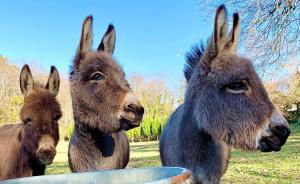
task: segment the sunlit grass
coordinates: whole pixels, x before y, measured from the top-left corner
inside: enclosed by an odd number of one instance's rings
[[[292,133],[287,142],[280,152],[262,153],[258,151],[254,152],[248,152],[236,150],[233,150],[228,170],[222,180],[222,183],[289,183],[300,183],[300,126],[291,125]],[[160,163],[158,147],[158,142],[149,142],[145,143],[131,143],[131,158],[128,167],[133,168],[139,167],[160,166]],[[53,164],[47,168],[46,174],[52,174],[69,173],[70,171],[68,167],[67,154],[68,142],[61,141],[57,148],[58,152]]]

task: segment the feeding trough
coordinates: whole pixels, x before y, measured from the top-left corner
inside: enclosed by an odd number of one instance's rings
[[[7,180],[0,182],[0,184],[19,184],[23,183],[38,184],[79,184],[83,183],[90,184],[177,184],[181,183],[185,181],[190,177],[192,173],[188,170],[183,168],[175,167],[155,167],[153,168],[143,168],[129,169],[125,169],[106,171],[88,172],[82,173],[64,174],[54,175],[38,176]]]

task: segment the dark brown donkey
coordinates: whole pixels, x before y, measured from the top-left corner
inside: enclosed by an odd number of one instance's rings
[[[187,55],[187,66],[185,70],[185,74],[188,84],[184,102],[170,117],[161,137],[160,142],[160,153],[163,166],[180,166],[185,167],[193,171],[193,179],[192,183],[204,183],[215,184],[220,182],[220,179],[225,172],[228,164],[232,147],[245,150],[259,150],[263,152],[272,151],[279,151],[286,141],[290,133],[289,126],[286,120],[278,111],[270,100],[266,91],[253,66],[249,60],[238,56],[236,52],[239,34],[239,16],[236,12],[233,16],[233,28],[230,34],[227,36],[227,12],[224,6],[219,6],[216,12],[214,27],[214,31],[206,48],[200,47],[196,47],[192,52]]]
[[[132,92],[123,72],[119,65],[115,62],[112,56],[115,47],[116,35],[114,27],[110,24],[97,50],[92,51],[92,17],[90,16],[85,19],[83,24],[80,42],[74,61],[70,77],[71,85],[71,91],[75,124],[75,128],[69,146],[69,166],[73,172],[93,171],[101,169],[110,169],[125,168],[129,160],[129,146],[127,137],[124,131],[139,126],[142,120],[144,110],[135,96]]]
[[[55,97],[58,93],[60,81],[58,72],[54,66],[51,67],[50,75],[46,87],[34,82],[28,65],[24,65],[20,75],[20,87],[25,99],[24,104],[21,110],[20,115],[22,123],[18,124],[4,126],[0,128],[0,180],[29,176],[43,175],[45,170],[46,165],[51,164],[56,154],[55,148],[58,142],[59,138],[58,120],[60,119],[62,112],[61,114],[60,106]]]

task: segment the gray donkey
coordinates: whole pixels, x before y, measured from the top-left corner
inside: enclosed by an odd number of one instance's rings
[[[160,139],[160,155],[163,166],[179,166],[188,168],[193,171],[192,183],[215,184],[219,183],[222,176],[226,171],[230,157],[231,148],[233,147],[244,150],[259,150],[263,152],[275,151],[279,151],[286,141],[290,133],[289,126],[285,119],[274,106],[270,100],[266,91],[253,66],[249,60],[238,56],[236,52],[240,29],[239,16],[236,12],[233,16],[233,28],[229,35],[227,35],[227,11],[224,5],[217,7],[215,18],[214,30],[206,48],[200,47],[195,47],[191,52],[187,54],[187,65],[185,69],[185,76],[188,82],[184,103],[171,115]]]
[[[115,62],[112,56],[115,47],[116,35],[114,27],[110,24],[97,50],[92,51],[92,17],[90,16],[85,19],[83,24],[80,42],[74,61],[70,77],[71,85],[71,92],[75,125],[75,129],[70,141],[68,154],[70,167],[73,172],[95,171],[101,169],[114,169],[125,168],[129,160],[129,145],[127,137],[124,131],[139,126],[142,120],[144,109],[133,93],[120,66]]]

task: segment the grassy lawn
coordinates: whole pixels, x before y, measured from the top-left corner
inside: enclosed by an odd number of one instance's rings
[[[287,142],[280,152],[262,153],[258,151],[254,152],[248,152],[236,150],[233,151],[228,169],[222,180],[222,183],[285,183],[300,183],[300,126],[291,126],[292,133]],[[148,142],[146,143],[131,143],[131,159],[128,166],[130,168],[156,166],[160,166],[158,147],[158,142]],[[58,152],[53,164],[47,168],[47,174],[69,173],[70,172],[67,161],[67,154],[68,142],[61,141],[58,146],[57,150]]]

